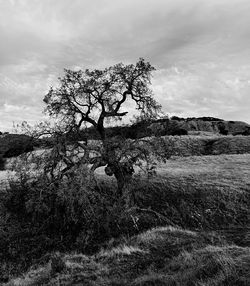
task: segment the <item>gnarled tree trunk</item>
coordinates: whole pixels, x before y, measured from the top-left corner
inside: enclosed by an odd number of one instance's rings
[[[127,207],[129,207],[134,204],[133,203],[133,196],[132,192],[131,183],[134,171],[133,166],[131,163],[127,162],[113,162],[109,164],[108,165],[105,169],[106,174],[110,176],[114,175],[116,179],[117,183],[117,192],[119,199],[122,199],[125,203]]]

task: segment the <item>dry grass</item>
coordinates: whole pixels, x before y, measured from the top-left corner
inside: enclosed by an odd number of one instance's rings
[[[218,239],[216,243],[209,238],[210,234],[203,235],[203,233],[186,231],[180,228],[164,227],[151,230],[134,237],[128,240],[125,245],[123,244],[109,250],[104,250],[93,256],[87,256],[79,254],[71,254],[65,255],[56,254],[49,263],[44,266],[31,270],[22,277],[13,280],[5,285],[12,286],[21,286],[28,285],[32,286],[43,285],[92,285],[99,286],[104,285],[108,286],[115,285],[142,285],[140,286],[152,285],[201,286],[199,285],[212,286],[226,285],[230,286],[239,285],[245,286],[249,285],[250,281],[249,269],[250,265],[250,248],[245,248],[232,245],[221,244]]]
[[[165,142],[166,142],[167,146],[171,146],[173,154],[177,156],[205,155],[235,154],[239,154],[250,153],[250,136],[231,136],[233,135],[227,136],[223,136],[215,134],[210,136],[199,135],[193,136],[195,135],[182,136],[176,137],[178,136],[167,136],[163,137]]]
[[[39,266],[30,271],[22,277],[11,281],[8,285],[108,285],[187,285],[191,286],[250,285],[249,269],[250,265],[250,247],[240,247],[229,243],[238,243],[242,246],[249,246],[249,202],[248,198],[250,193],[250,154],[223,154],[216,156],[212,155],[208,156],[173,157],[164,164],[159,164],[157,168],[158,176],[150,181],[141,182],[135,186],[135,193],[141,208],[148,208],[161,214],[175,223],[183,226],[183,228],[167,227],[154,228],[124,241],[113,247],[105,248],[92,257],[79,254],[59,255],[59,261],[62,267],[55,267],[53,260],[44,266]],[[141,215],[137,213],[131,213],[137,221],[137,226],[140,231],[156,225],[161,225],[165,222],[152,215]],[[224,139],[235,143],[240,140],[245,143],[249,144],[249,137],[236,137]],[[213,228],[221,230],[216,233],[205,232],[204,229],[213,229]],[[196,137],[195,142],[199,145],[205,139]],[[184,228],[201,229],[201,232],[186,230]],[[196,152],[193,144],[191,149],[186,149],[188,155],[189,151]],[[222,142],[217,147],[225,147],[221,135]],[[217,236],[218,232],[225,237],[222,239]],[[231,227],[240,225],[239,229]],[[184,140],[195,140],[190,137]],[[238,149],[234,153],[242,153]],[[123,228],[121,221],[119,227]],[[225,226],[226,230],[220,229]],[[232,152],[232,148],[227,150]]]
[[[171,158],[165,163],[158,162],[156,170],[157,177],[153,181],[162,181],[166,182],[170,185],[189,186],[188,191],[191,188],[200,188],[213,187],[223,189],[227,192],[235,192],[250,191],[250,154],[222,154],[224,155],[193,156],[183,157],[175,156]],[[102,180],[113,180],[113,178],[107,178],[104,173],[104,168],[99,168],[96,172],[99,179]],[[141,172],[141,170],[137,167],[136,172]]]
[[[172,158],[165,164],[159,164],[157,170],[158,175],[162,178],[172,181],[177,179],[184,184],[188,182],[200,186],[215,186],[238,192],[242,190],[250,190],[250,154],[241,154],[237,155],[230,155],[208,156],[177,157]]]

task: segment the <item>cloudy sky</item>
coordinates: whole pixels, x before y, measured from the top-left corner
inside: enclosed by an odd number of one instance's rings
[[[162,105],[165,114],[181,116],[213,116],[231,120],[241,120],[250,123],[250,0],[77,0],[0,0],[0,130],[11,130],[13,122],[18,123],[24,120],[33,123],[43,119],[43,98],[50,86],[55,84],[58,77],[62,75],[64,68],[103,68],[119,62],[134,63],[142,56],[157,68],[152,83],[155,96]]]

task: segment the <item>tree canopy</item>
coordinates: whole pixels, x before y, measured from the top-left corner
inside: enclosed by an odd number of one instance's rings
[[[136,64],[125,65],[121,63],[115,65],[101,70],[96,69],[91,72],[88,68],[84,71],[80,70],[77,71],[65,70],[65,76],[59,79],[59,86],[55,88],[51,88],[44,100],[47,106],[46,110],[48,111],[49,115],[62,119],[73,130],[78,130],[82,128],[83,124],[89,123],[95,127],[103,140],[106,137],[104,123],[105,119],[113,120],[120,119],[129,112],[122,110],[127,100],[130,99],[136,103],[136,107],[141,117],[148,118],[152,118],[156,117],[160,109],[160,105],[154,100],[150,86],[152,73],[155,69],[149,62],[145,62],[144,59],[140,59]]]

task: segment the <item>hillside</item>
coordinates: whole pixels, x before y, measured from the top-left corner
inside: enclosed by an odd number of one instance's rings
[[[150,136],[180,135],[186,135],[193,132],[207,132],[216,134],[229,135],[250,135],[250,125],[244,122],[238,121],[223,121],[225,120],[210,117],[190,118],[180,118],[175,116],[170,119],[167,118],[150,121],[143,121],[135,123],[131,125],[126,126],[122,126],[108,127],[107,132],[108,136],[121,136],[127,138],[138,138]],[[92,128],[88,128],[82,131],[82,137],[85,137],[93,139],[99,139],[98,134]]]
[[[101,251],[93,256],[88,256],[80,254],[55,254],[50,256],[50,262],[43,265],[32,270],[22,277],[9,282],[8,286],[22,286],[27,285],[31,286],[44,285],[80,285],[105,286],[118,285],[123,286],[176,285],[184,286],[213,285],[222,285],[233,286],[238,285],[247,286],[250,282],[249,267],[250,269],[250,248],[245,248],[234,245],[229,245],[213,233],[208,233],[184,230],[180,228],[168,227],[163,227],[150,230],[128,239],[114,247]]]
[[[213,118],[209,117],[193,118],[178,118],[176,116],[169,120],[165,119],[166,120],[159,120],[151,124],[151,125],[148,127],[161,133],[161,135],[165,135],[164,132],[166,132],[166,135],[170,135],[176,129],[177,134],[177,130],[186,130],[187,132],[194,131],[202,131],[206,132],[219,133],[223,135],[250,135],[250,125],[244,122],[238,121],[225,121],[221,119]]]
[[[4,170],[6,158],[16,157],[17,156],[25,152],[27,152],[32,151],[34,147],[33,145],[32,138],[28,136],[21,134],[1,134],[0,137],[0,170]]]
[[[161,137],[165,143],[165,148],[171,155],[180,156],[207,155],[233,154],[239,154],[250,153],[250,136],[235,135],[237,136],[227,135],[210,134],[205,136],[196,135],[176,136],[165,136]]]
[[[192,118],[179,118],[175,116],[170,119],[160,119],[148,122],[143,121],[127,126],[123,126],[107,127],[107,136],[111,137],[116,136],[120,136],[133,139],[150,136],[181,135],[191,134],[195,132],[199,135],[199,132],[204,133],[208,132],[211,137],[211,134],[234,135],[250,135],[250,125],[246,123],[238,121],[223,121],[225,120],[210,117]],[[23,134],[0,134],[0,158],[7,158],[17,156],[24,152],[28,152],[33,150],[34,146],[38,147],[51,146],[53,143],[53,138],[45,138],[41,140],[32,140],[32,138]],[[77,135],[80,141],[81,140],[86,138],[98,140],[99,136],[94,129],[91,128],[83,129],[80,135],[69,134],[69,140],[70,142],[72,135],[75,141]]]

